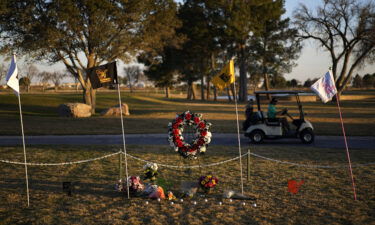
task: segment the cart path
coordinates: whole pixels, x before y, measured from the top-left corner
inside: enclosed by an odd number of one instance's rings
[[[103,145],[122,144],[122,134],[118,135],[57,135],[35,136],[25,136],[25,141],[26,145]],[[308,145],[302,144],[299,139],[284,139],[266,140],[260,145],[267,146],[273,146],[277,145],[282,146],[307,146],[323,148],[345,148],[343,136],[315,136],[315,143]],[[125,141],[127,145],[131,144],[138,145],[164,145],[169,146],[167,139],[168,134],[125,134]],[[349,148],[375,149],[375,137],[369,136],[352,136],[347,138]],[[211,144],[210,145],[238,146],[237,134],[231,133],[214,133]],[[21,136],[0,136],[0,146],[22,146],[22,140]],[[240,139],[242,147],[251,146],[250,140],[241,134]]]

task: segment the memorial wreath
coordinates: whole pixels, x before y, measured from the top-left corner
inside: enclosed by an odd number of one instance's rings
[[[191,113],[190,111],[187,111],[177,116],[168,126],[169,128],[169,135],[168,140],[170,144],[179,154],[185,158],[191,158],[195,159],[200,153],[204,153],[208,145],[211,141],[212,134],[209,130],[211,126],[211,124],[202,119],[202,115],[200,114]],[[194,137],[191,144],[184,141],[183,133],[185,126],[194,126]]]

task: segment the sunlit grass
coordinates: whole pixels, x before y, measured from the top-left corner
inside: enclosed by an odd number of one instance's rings
[[[173,98],[167,99],[160,94],[142,93],[122,93],[122,101],[128,104],[131,115],[126,117],[124,121],[126,133],[166,133],[167,125],[176,115],[188,110],[197,113],[202,113],[204,118],[213,124],[212,132],[236,133],[236,114],[234,102],[189,100],[184,99],[184,95],[173,95]],[[116,92],[97,92],[97,113],[90,118],[81,118],[75,119],[58,117],[57,109],[60,104],[71,102],[81,102],[83,96],[79,93],[27,94],[22,95],[22,105],[26,135],[65,134],[117,134],[121,133],[120,119],[115,117],[101,117],[100,112],[107,108],[118,104],[118,97]],[[355,100],[345,100],[341,101],[342,114],[348,135],[356,135],[375,136],[375,96],[372,91],[368,91],[367,99],[356,100],[354,95],[347,95]],[[306,114],[305,118],[312,122],[317,135],[341,135],[341,129],[339,113],[335,102],[324,103],[318,102],[304,102],[303,107]],[[14,95],[0,94],[0,135],[20,135],[18,103],[17,99]],[[288,108],[291,115],[295,118],[300,117],[296,102],[280,99],[278,109]],[[238,104],[240,124],[244,119],[244,103]],[[263,111],[267,111],[267,101],[264,101],[261,106]]]

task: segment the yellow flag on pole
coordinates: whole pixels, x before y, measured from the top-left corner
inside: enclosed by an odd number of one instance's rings
[[[234,62],[235,61],[231,60],[230,61],[218,74],[213,77],[212,82],[215,86],[221,90],[232,83],[235,82],[234,66]]]

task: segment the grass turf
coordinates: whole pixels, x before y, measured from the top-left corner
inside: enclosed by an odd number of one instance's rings
[[[83,95],[76,93],[36,94],[22,94],[22,103],[25,135],[43,135],[52,134],[56,135],[71,134],[121,134],[120,119],[115,117],[100,117],[99,112],[111,106],[118,104],[117,92],[97,92],[97,114],[89,118],[65,118],[57,116],[57,107],[61,104],[69,102],[81,102]],[[181,113],[187,110],[203,114],[203,117],[213,124],[212,132],[236,133],[236,116],[234,104],[223,101],[187,101],[180,96],[167,99],[155,94],[135,93],[122,93],[122,101],[129,105],[131,115],[124,119],[126,133],[165,133],[167,129],[167,124],[174,118],[176,113]],[[357,100],[347,100],[341,101],[342,110],[347,136],[375,136],[375,96],[372,90],[360,94],[367,94],[368,98]],[[307,119],[312,122],[316,135],[341,135],[341,125],[336,103],[332,102],[324,104],[319,101],[303,103]],[[18,100],[14,95],[2,93],[0,97],[0,135],[21,135],[18,106]],[[292,115],[297,118],[298,114],[296,102],[281,100],[278,109],[287,107]],[[239,119],[244,121],[244,104],[239,104]],[[264,111],[268,108],[265,101],[262,106]]]
[[[134,198],[127,200],[126,195],[114,191],[114,184],[119,177],[118,156],[88,163],[62,166],[29,166],[30,208],[26,208],[25,178],[24,166],[0,163],[0,224],[172,224],[369,224],[375,220],[374,210],[375,204],[375,182],[374,165],[353,168],[357,187],[358,202],[354,200],[344,151],[335,149],[320,149],[308,147],[297,147],[293,148],[256,146],[250,150],[254,153],[279,160],[311,165],[343,166],[339,168],[322,169],[293,166],[251,157],[251,169],[250,182],[244,175],[244,188],[245,194],[257,196],[257,201],[246,201],[247,205],[242,205],[242,201],[236,200],[232,202],[221,198],[223,191],[229,189],[240,191],[240,184],[238,160],[212,167],[206,167],[188,170],[160,167],[160,177],[170,184],[169,188],[177,194],[180,182],[187,180],[197,180],[199,176],[212,173],[219,178],[219,183],[206,203],[200,193],[191,200],[187,199],[182,203],[177,201],[173,206],[166,200],[159,202],[150,200],[147,206],[145,198]],[[128,145],[127,149],[128,153],[143,159],[170,165],[188,165],[207,164],[232,158],[238,156],[238,149],[231,147],[220,147],[210,148],[207,154],[194,161],[182,160],[175,152],[164,146],[136,146]],[[119,151],[119,146],[89,146],[83,147],[69,146],[36,146],[27,149],[29,162],[61,162],[74,161],[96,157]],[[371,163],[375,162],[374,150],[352,149],[351,154],[353,165]],[[21,147],[5,147],[0,149],[1,158],[16,161],[23,161],[23,152]],[[144,162],[129,159],[129,175],[141,175]],[[287,189],[287,183],[289,179],[304,180],[304,183],[297,194],[290,194]],[[75,185],[73,196],[67,196],[62,190],[62,181],[72,181]],[[243,171],[246,171],[246,158],[243,158]],[[197,205],[193,205],[191,201],[197,201]],[[251,205],[257,203],[257,208]],[[219,201],[224,202],[220,207]]]

